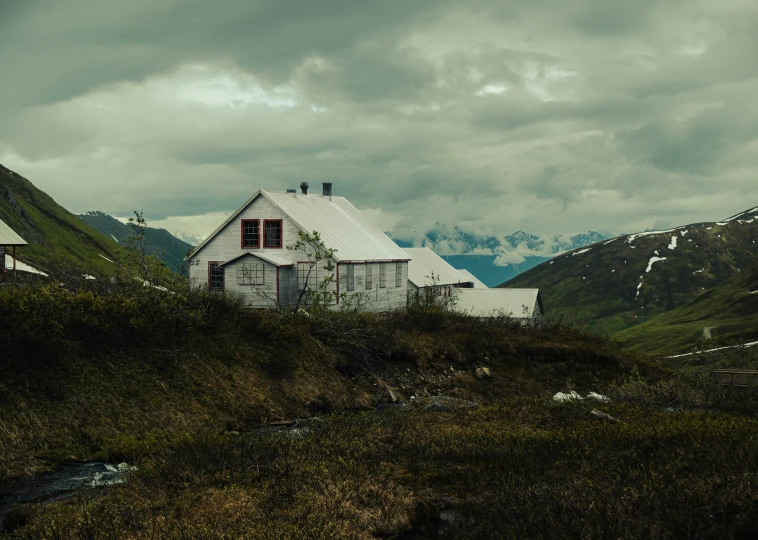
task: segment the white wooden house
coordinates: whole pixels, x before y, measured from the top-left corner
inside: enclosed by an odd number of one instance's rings
[[[367,311],[385,311],[406,305],[408,285],[408,261],[412,258],[380,230],[370,224],[346,198],[332,196],[332,183],[324,183],[322,194],[308,194],[308,183],[302,182],[300,194],[291,189],[286,192],[258,191],[224,222],[188,257],[191,286],[242,294],[250,307],[295,306],[303,288],[315,290],[327,273],[324,261],[312,269],[304,251],[286,249],[298,242],[298,232],[318,232],[326,248],[335,249],[332,274],[334,279],[327,289],[336,293],[335,308],[343,301],[343,294],[363,302]]]
[[[15,284],[17,263],[16,256],[16,247],[28,245],[27,243],[4,222],[0,219],[0,275],[5,274],[8,270],[12,271],[12,280]],[[11,248],[11,256],[6,253],[7,248]]]

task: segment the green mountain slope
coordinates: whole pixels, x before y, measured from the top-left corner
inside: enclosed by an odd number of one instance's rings
[[[717,347],[721,344],[739,339],[748,340],[758,339],[758,264],[743,271],[689,303],[644,323],[617,333],[615,337],[624,344],[650,353],[668,354],[684,351],[710,338],[709,346]]]
[[[154,254],[168,266],[173,272],[181,273],[185,265],[184,259],[191,245],[175,237],[164,229],[145,227],[146,249],[148,253]],[[123,223],[111,216],[98,211],[91,211],[77,216],[83,221],[106,236],[115,240],[121,244],[126,245],[130,234],[134,226]]]
[[[686,304],[758,262],[758,206],[721,222],[692,224],[670,230],[633,234],[601,242],[565,254],[525,272],[500,287],[537,287],[542,289],[545,302],[552,313],[569,317],[578,323],[609,331],[616,331],[641,323]]]
[[[34,186],[30,181],[0,164],[0,218],[28,242],[28,246],[17,248],[17,259],[49,274],[61,266],[77,268],[95,277],[111,276],[120,262],[124,261],[123,250],[116,242],[93,229],[57,203],[49,196]]]

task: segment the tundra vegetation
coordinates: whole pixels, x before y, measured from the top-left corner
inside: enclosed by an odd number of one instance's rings
[[[180,283],[164,281],[149,259],[139,282],[129,269],[113,281],[74,280],[0,290],[0,494],[26,477],[54,468],[64,459],[126,461],[139,467],[124,485],[79,490],[72,498],[16,508],[8,519],[10,535],[20,538],[503,538],[753,538],[758,532],[758,397],[754,389],[718,388],[708,374],[714,366],[756,366],[758,352],[746,348],[698,355],[669,364],[623,348],[607,337],[549,322],[532,329],[503,316],[484,321],[453,312],[434,301],[413,303],[405,310],[379,315],[353,310],[249,310],[234,296],[189,290]],[[551,397],[558,390],[605,394],[609,403],[586,399],[557,404]],[[432,410],[422,404],[438,394],[481,406]],[[293,431],[268,427],[276,420],[311,418]],[[617,422],[591,415],[596,408]],[[376,410],[381,403],[398,405]]]

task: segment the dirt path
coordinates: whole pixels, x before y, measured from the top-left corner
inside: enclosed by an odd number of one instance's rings
[[[704,339],[711,339],[712,337],[712,330],[716,328],[717,327],[704,327],[703,330],[703,335]]]

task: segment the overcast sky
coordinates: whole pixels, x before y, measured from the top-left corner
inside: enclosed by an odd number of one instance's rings
[[[99,210],[122,216],[141,209],[151,225],[206,234],[258,189],[284,190],[307,180],[316,191],[325,180],[395,236],[410,237],[439,222],[502,235],[521,229],[538,234],[571,233],[593,230],[626,232],[724,218],[758,203],[758,0],[370,0],[242,0],[211,2],[200,0],[0,0],[0,162],[24,175],[71,211]]]

